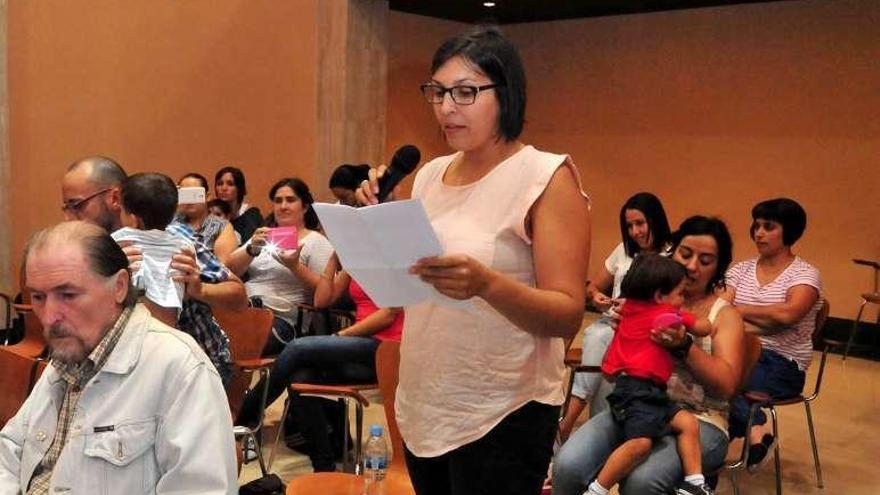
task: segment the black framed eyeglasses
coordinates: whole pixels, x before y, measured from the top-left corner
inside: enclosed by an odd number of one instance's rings
[[[430,83],[419,86],[426,100],[432,104],[439,104],[443,102],[446,93],[449,93],[454,103],[461,105],[469,105],[474,103],[477,96],[481,91],[499,87],[499,84],[489,84],[480,86],[466,85],[458,85],[447,88],[437,84]]]
[[[65,201],[61,207],[62,211],[67,212],[75,213],[79,211],[84,208],[88,201],[111,190],[113,188],[106,188],[100,190],[85,197],[81,199],[73,199]]]

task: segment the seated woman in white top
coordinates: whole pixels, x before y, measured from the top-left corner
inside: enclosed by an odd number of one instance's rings
[[[744,318],[747,330],[758,334],[762,344],[761,355],[751,374],[747,390],[762,391],[777,399],[796,396],[803,391],[806,371],[812,359],[812,335],[815,329],[815,317],[822,305],[822,288],[819,271],[793,253],[792,247],[803,234],[807,218],[804,209],[796,202],[786,197],[759,202],[753,207],[750,234],[758,250],[758,257],[735,264],[727,273],[727,298],[732,301]],[[765,427],[766,416],[759,410],[749,433],[750,449],[748,462],[749,468],[755,466],[765,457],[775,440]],[[730,434],[735,437],[745,436],[748,406],[742,397],[732,402],[730,418]]]
[[[665,211],[658,197],[648,192],[640,192],[629,198],[620,209],[619,222],[622,240],[606,259],[603,267],[599,268],[596,278],[587,286],[587,298],[595,308],[605,313],[584,331],[581,362],[585,365],[600,365],[613,335],[613,314],[612,301],[619,297],[621,283],[636,256],[642,253],[664,253],[668,251],[671,233]],[[575,376],[568,408],[559,427],[560,442],[564,442],[568,437],[576,421],[589,401],[590,406],[589,415],[593,416],[607,408],[606,397],[611,390],[611,384],[599,373],[579,373]]]
[[[525,76],[516,48],[494,28],[481,28],[447,41],[434,54],[429,81],[421,87],[448,144],[456,153],[430,161],[417,173],[412,196],[421,200],[446,254],[419,260],[410,270],[445,296],[469,302],[457,305],[426,303],[406,307],[396,403],[397,419],[405,445],[405,458],[416,493],[454,495],[475,493],[534,494],[540,491],[551,456],[562,395],[564,339],[573,337],[582,322],[589,248],[589,200],[581,189],[577,170],[568,156],[542,152],[520,141],[526,103]],[[378,183],[372,180],[357,191],[361,202],[374,203]]]
[[[318,231],[318,219],[312,207],[314,200],[306,183],[297,178],[284,178],[272,186],[269,196],[273,203],[273,212],[268,222],[271,227],[297,227],[299,249],[280,250],[268,245],[269,227],[257,228],[252,238],[230,255],[228,267],[241,277],[246,273],[249,277],[245,284],[248,295],[254,303],[271,309],[276,315],[272,334],[263,352],[265,356],[279,353],[296,333],[295,327],[298,314],[297,303],[312,304],[314,290],[327,263],[333,253],[333,248],[327,239]]]

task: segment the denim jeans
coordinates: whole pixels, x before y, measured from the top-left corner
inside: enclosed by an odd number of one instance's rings
[[[553,465],[553,495],[581,495],[596,477],[599,471],[615,448],[623,442],[622,429],[616,425],[608,411],[593,417],[570,437],[556,455]],[[666,495],[674,492],[675,487],[682,481],[684,474],[674,435],[668,435],[654,440],[650,456],[619,483],[620,495]],[[716,426],[700,421],[700,440],[704,473],[714,471],[723,463],[727,451],[728,439]]]
[[[339,384],[375,382],[375,355],[380,341],[371,337],[343,336],[303,336],[288,343],[276,360],[270,373],[266,405],[273,403],[291,383]],[[293,396],[290,408],[303,434],[313,444],[312,462],[317,471],[331,469],[333,456],[327,431],[327,419],[319,402]],[[246,396],[237,424],[254,425],[259,419],[260,391],[263,385],[262,381]]]
[[[594,416],[599,413],[608,410],[607,396],[613,389],[613,384],[606,379],[602,373],[593,373],[581,372],[575,374],[571,395],[589,402],[589,413],[590,417]],[[614,334],[611,320],[607,317],[603,316],[585,329],[583,336],[581,365],[601,365]]]
[[[794,397],[802,392],[805,384],[806,373],[798,369],[797,363],[771,350],[762,350],[757,363],[754,367],[746,390],[764,392],[768,394],[774,399],[780,399]],[[732,437],[744,437],[748,418],[749,406],[743,397],[738,396],[731,402],[729,432]],[[763,411],[759,409],[754,418],[753,425],[761,425],[766,423],[766,416]]]
[[[483,437],[437,457],[427,458],[417,457],[405,448],[406,464],[417,495],[534,495],[539,493],[552,455],[552,445],[556,432],[559,407],[532,401],[513,411]]]

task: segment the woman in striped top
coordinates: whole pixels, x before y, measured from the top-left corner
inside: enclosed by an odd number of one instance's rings
[[[747,389],[766,392],[775,399],[796,396],[802,392],[805,380],[805,372],[812,359],[812,337],[815,327],[815,317],[822,304],[820,275],[817,269],[793,253],[792,247],[806,229],[806,213],[798,203],[788,198],[778,198],[761,202],[753,207],[750,234],[758,250],[758,257],[734,265],[727,273],[727,298],[733,302],[744,318],[747,330],[759,335],[762,345],[761,355],[752,373]],[[763,459],[775,440],[765,429],[766,417],[760,410],[754,421],[755,425],[748,434],[751,445],[748,465],[752,470]],[[730,418],[730,435],[745,436],[748,408],[743,398],[739,398],[732,403]]]

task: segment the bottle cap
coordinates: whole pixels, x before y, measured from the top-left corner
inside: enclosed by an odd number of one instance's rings
[[[383,429],[382,425],[376,424],[375,424],[370,427],[370,435],[373,436],[382,436],[383,432]]]

